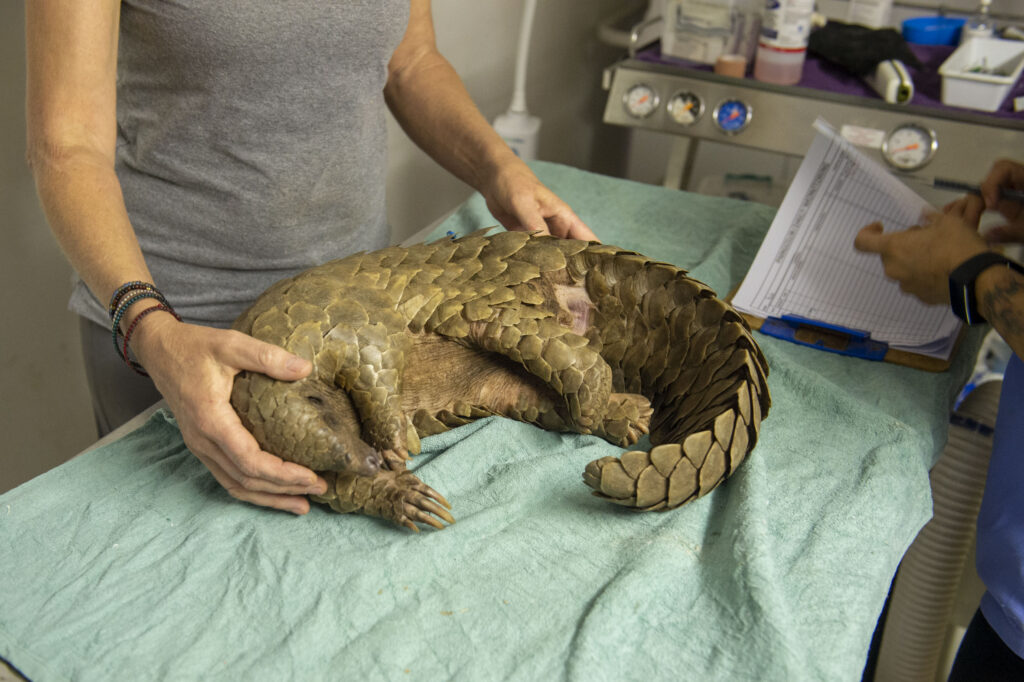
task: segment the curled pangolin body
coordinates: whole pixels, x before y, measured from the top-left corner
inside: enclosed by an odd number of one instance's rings
[[[237,377],[231,402],[264,449],[324,473],[331,487],[321,500],[339,511],[355,511],[384,517],[413,528],[417,521],[441,527],[435,516],[451,522],[444,499],[404,469],[404,457],[419,450],[419,438],[486,415],[500,414],[549,429],[591,433],[627,448],[648,430],[653,448],[590,462],[583,480],[603,498],[641,510],[674,508],[706,493],[732,473],[753,447],[770,403],[765,360],[743,319],[710,289],[678,268],[611,246],[502,231],[490,237],[483,230],[459,239],[355,255],[317,267],[274,285],[237,321],[234,328],[302,355],[315,364],[310,378],[292,384],[245,372]]]

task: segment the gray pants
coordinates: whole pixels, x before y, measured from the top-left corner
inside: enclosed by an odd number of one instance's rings
[[[80,318],[80,336],[87,381],[92,398],[93,410],[99,438],[103,436],[163,398],[149,377],[139,375],[128,366],[114,349],[110,330],[84,318]]]

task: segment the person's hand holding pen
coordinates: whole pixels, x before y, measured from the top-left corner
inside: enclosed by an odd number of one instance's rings
[[[994,210],[1002,214],[1008,221],[1006,225],[994,227],[987,231],[984,236],[989,243],[1024,243],[1024,165],[1004,159],[995,163],[981,185],[975,186],[964,183],[937,179],[934,183],[936,187],[955,190],[959,189],[982,198],[982,203],[972,203],[970,207],[963,208],[969,197],[963,197],[944,206],[944,213],[964,209],[966,221],[976,224],[985,210]]]
[[[1004,159],[995,163],[975,193],[970,193],[946,205],[942,213],[925,216],[921,224],[904,231],[884,234],[881,223],[874,223],[861,229],[854,241],[855,249],[880,254],[887,276],[898,281],[902,290],[917,296],[927,303],[944,303],[949,301],[948,277],[957,266],[973,256],[988,250],[993,243],[1024,242],[1024,203],[1014,198],[1024,191],[1024,164]],[[988,209],[997,210],[1007,220],[1007,224],[993,228],[982,237],[977,231],[981,215]]]
[[[995,227],[985,233],[985,239],[991,243],[1024,243],[1024,201],[1006,196],[1005,189],[1015,190],[1018,198],[1024,191],[1024,165],[1004,159],[996,162],[981,185],[980,190],[987,209],[998,211],[1007,220],[1007,224]]]
[[[921,225],[899,232],[883,233],[881,224],[875,223],[861,229],[854,241],[855,249],[880,255],[887,276],[897,281],[902,289],[929,303],[951,304],[954,313],[969,324],[988,320],[1018,356],[1024,357],[1024,266],[998,254],[992,247],[993,243],[1017,241],[1024,242],[1024,203],[1018,198],[1024,190],[1024,164],[1007,160],[1001,160],[995,163],[976,193],[971,193],[947,205],[942,213],[926,216]],[[987,209],[995,209],[1007,220],[1006,224],[987,232],[984,238],[977,231],[980,216]]]
[[[944,212],[926,215],[921,223],[903,231],[883,233],[883,224],[876,222],[863,227],[855,238],[854,245],[857,250],[880,254],[886,276],[897,281],[901,290],[916,296],[927,304],[949,303],[948,275],[964,260],[989,249],[985,241],[977,232],[978,220],[985,207],[984,201],[979,195],[968,195],[944,207]]]

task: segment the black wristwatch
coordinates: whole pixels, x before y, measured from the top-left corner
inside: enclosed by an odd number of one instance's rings
[[[998,253],[992,252],[983,252],[968,259],[952,271],[949,277],[949,288],[951,308],[954,314],[969,325],[982,324],[985,320],[978,310],[975,293],[975,282],[981,272],[992,266],[1002,264],[1019,273],[1024,274],[1024,267],[1010,259]]]

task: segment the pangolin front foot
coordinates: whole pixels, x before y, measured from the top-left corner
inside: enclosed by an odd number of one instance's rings
[[[360,513],[389,520],[418,532],[420,528],[415,524],[422,523],[441,530],[445,527],[443,522],[451,524],[456,521],[447,510],[451,508],[450,503],[441,495],[404,468],[399,471],[382,470],[375,476],[361,476],[343,472],[325,472],[323,475],[328,484],[327,492],[322,496],[313,496],[315,501],[327,504],[333,509],[341,513]]]

